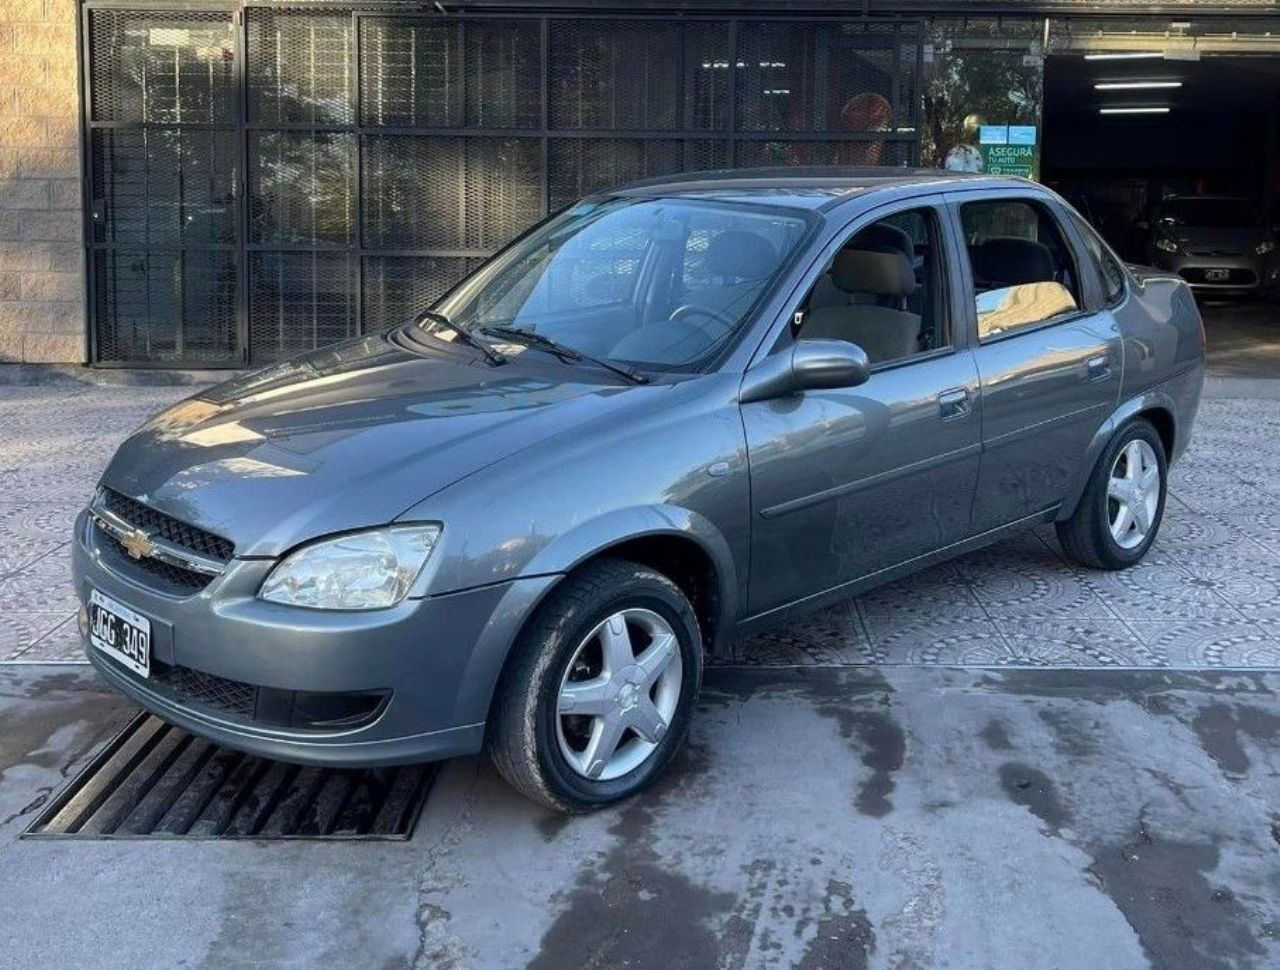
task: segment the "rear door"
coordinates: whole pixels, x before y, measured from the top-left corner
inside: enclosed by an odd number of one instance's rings
[[[1118,401],[1122,370],[1119,328],[1103,298],[1094,267],[1063,222],[1063,212],[1050,196],[1033,192],[1021,194],[1006,192],[958,193],[948,196],[954,229],[963,241],[962,266],[969,326],[980,383],[983,446],[971,530],[978,533],[1057,507],[1080,472],[1087,446]]]

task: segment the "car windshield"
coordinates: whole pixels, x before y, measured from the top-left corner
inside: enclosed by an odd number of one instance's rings
[[[1261,224],[1257,207],[1245,199],[1225,198],[1181,198],[1166,201],[1162,207],[1161,218],[1172,224],[1192,228],[1256,228]]]
[[[743,327],[754,308],[804,238],[815,216],[792,209],[705,200],[614,198],[577,204],[522,239],[436,306],[456,326],[500,346],[540,346],[536,341],[522,340],[519,333],[531,333],[588,358],[662,370],[690,370],[724,347]]]

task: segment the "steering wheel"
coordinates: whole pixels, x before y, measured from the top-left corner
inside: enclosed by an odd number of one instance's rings
[[[720,324],[723,329],[718,333],[714,332],[706,326],[699,323],[694,324],[713,339],[719,338],[735,328],[738,323],[738,319],[723,311],[691,303],[686,303],[675,308],[669,315],[668,320],[673,322],[683,320],[688,317],[702,317]]]

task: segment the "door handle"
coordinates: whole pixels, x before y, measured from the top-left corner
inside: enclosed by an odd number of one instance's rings
[[[965,416],[971,411],[971,399],[969,390],[965,388],[953,388],[940,393],[937,398],[941,417],[945,420],[960,418]]]
[[[1111,356],[1107,353],[1088,358],[1087,365],[1087,380],[1092,381],[1099,381],[1111,376]]]

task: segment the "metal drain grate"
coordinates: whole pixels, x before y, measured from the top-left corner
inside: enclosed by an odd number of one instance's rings
[[[434,777],[434,765],[352,770],[303,767],[276,762],[220,747],[144,713],[133,720],[46,808],[26,832],[25,837],[324,839],[404,840],[410,838]]]

